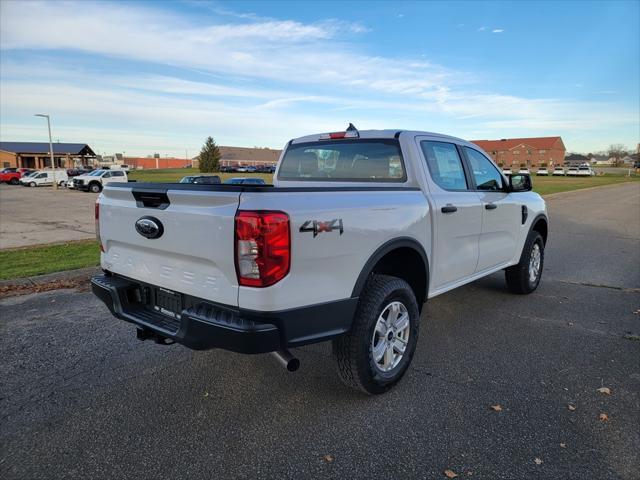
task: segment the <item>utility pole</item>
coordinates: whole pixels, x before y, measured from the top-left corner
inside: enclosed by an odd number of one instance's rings
[[[49,136],[50,152],[50,156],[52,169],[53,179],[53,186],[56,191],[58,188],[58,181],[56,175],[56,171],[54,155],[53,148],[51,132],[50,121],[50,116],[47,114],[34,114],[38,117],[43,117],[47,119],[48,131]]]

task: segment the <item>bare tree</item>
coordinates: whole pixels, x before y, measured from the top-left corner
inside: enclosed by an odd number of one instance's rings
[[[621,159],[627,155],[627,149],[625,145],[621,144],[611,144],[607,150],[607,154],[610,158],[614,158],[614,166],[620,166],[621,162]]]

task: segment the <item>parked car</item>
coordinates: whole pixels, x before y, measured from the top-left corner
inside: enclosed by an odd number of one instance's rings
[[[236,177],[227,180],[223,183],[228,184],[240,184],[261,185],[265,185],[266,183],[262,178],[248,177]]]
[[[594,170],[592,170],[590,166],[579,166],[576,175],[579,176],[594,176],[595,174]]]
[[[502,169],[502,173],[505,175],[512,175],[512,169],[510,167],[506,167]]]
[[[246,166],[238,166],[234,168],[234,172],[242,173],[246,173],[248,171]]]
[[[541,167],[537,170],[536,175],[539,176],[548,176],[549,174],[547,167]]]
[[[28,174],[32,173],[34,171],[26,168],[4,168],[0,173],[0,183],[7,183],[13,185],[18,185],[21,178]]]
[[[221,178],[217,175],[201,175],[199,176],[186,176],[181,179],[178,183],[199,184],[221,184]]]
[[[261,165],[257,167],[256,168],[256,172],[265,173],[274,173],[275,171],[275,165]]]
[[[115,183],[127,183],[128,181],[127,173],[125,171],[121,170],[99,169],[85,175],[81,175],[73,178],[73,188],[84,191],[90,191],[94,193],[99,193],[105,185]]]
[[[67,172],[63,169],[48,169],[38,171],[28,176],[20,178],[19,182],[24,186],[36,187],[53,185],[55,182],[60,186],[65,186],[68,179]]]
[[[578,167],[569,167],[567,170],[566,175],[569,176],[577,176],[578,174]]]
[[[553,176],[564,176],[565,174],[564,168],[562,167],[555,167],[553,171]]]
[[[161,344],[180,343],[197,350],[217,348],[244,353],[271,353],[291,371],[300,365],[288,349],[331,339],[340,377],[348,385],[368,394],[380,394],[392,388],[406,372],[418,344],[420,313],[426,300],[490,274],[505,270],[507,289],[523,295],[535,291],[541,279],[548,228],[545,201],[531,190],[531,176],[515,174],[507,178],[484,152],[472,143],[449,136],[423,132],[391,130],[356,131],[351,125],[348,131],[300,137],[286,144],[272,189],[230,189],[221,184],[204,191],[187,184],[116,184],[104,189],[96,205],[97,238],[101,246],[102,274],[92,278],[92,290],[116,317],[134,324],[138,339],[150,339]],[[329,157],[334,160],[330,178],[322,159]]]
[[[520,174],[525,174],[529,175],[530,174],[530,170],[527,168],[520,168],[518,172]]]

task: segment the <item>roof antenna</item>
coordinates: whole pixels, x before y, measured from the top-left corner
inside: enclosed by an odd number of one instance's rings
[[[358,131],[356,127],[351,123],[349,123],[349,125],[347,129],[345,130],[348,131],[356,131],[356,132]]]

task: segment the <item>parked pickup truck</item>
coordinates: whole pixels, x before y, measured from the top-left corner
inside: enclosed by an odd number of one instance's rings
[[[123,170],[112,170],[103,169],[99,170],[94,170],[87,174],[74,177],[73,180],[72,188],[79,190],[88,191],[99,193],[107,184],[123,183],[127,184],[128,180],[127,173]]]
[[[92,278],[92,289],[117,318],[136,324],[138,338],[167,344],[177,342],[193,349],[217,348],[250,354],[270,352],[291,371],[300,365],[288,349],[331,339],[340,377],[348,385],[370,394],[384,393],[402,378],[416,350],[421,309],[428,299],[503,269],[508,289],[519,294],[533,293],[541,279],[548,228],[544,199],[532,192],[530,175],[512,174],[508,179],[478,146],[455,137],[415,131],[357,131],[351,125],[348,131],[302,137],[290,141],[282,152],[272,185],[108,184],[97,200],[95,212],[103,275]]]
[[[0,183],[7,183],[13,185],[17,185],[20,183],[20,179],[33,171],[25,168],[4,168],[0,173]]]

